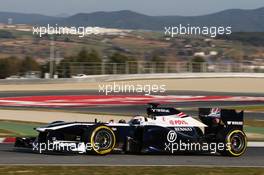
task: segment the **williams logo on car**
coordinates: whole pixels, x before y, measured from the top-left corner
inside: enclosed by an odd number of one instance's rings
[[[243,125],[243,122],[241,121],[227,121],[227,124],[230,125]]]
[[[154,112],[160,112],[169,113],[171,111],[167,109],[151,109],[153,113]]]

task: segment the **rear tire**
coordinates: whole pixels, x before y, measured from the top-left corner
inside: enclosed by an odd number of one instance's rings
[[[232,130],[226,134],[225,139],[225,143],[227,146],[225,150],[221,152],[220,151],[221,155],[228,156],[237,157],[242,155],[246,151],[247,145],[247,139],[245,133],[241,130]]]

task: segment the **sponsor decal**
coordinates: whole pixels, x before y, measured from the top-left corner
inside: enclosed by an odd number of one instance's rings
[[[175,131],[180,131],[178,132],[185,131],[193,131],[193,129],[189,127],[175,127],[175,129],[174,127]]]
[[[171,111],[167,109],[150,109],[154,112],[160,112],[169,113]]]
[[[241,121],[227,121],[227,124],[230,125],[243,125],[243,122]]]
[[[177,120],[169,120],[169,124],[174,125],[188,125],[188,122],[187,122],[183,120],[175,119]]]
[[[172,118],[168,119],[167,118],[163,116],[162,119],[162,121],[167,123],[171,125],[189,125],[189,124],[186,120],[180,119],[170,119]]]
[[[172,130],[170,130],[167,135],[167,141],[171,143],[175,142],[177,139],[177,135],[176,131]]]

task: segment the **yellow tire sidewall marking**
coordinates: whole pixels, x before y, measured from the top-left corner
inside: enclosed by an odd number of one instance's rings
[[[227,143],[230,144],[228,151],[234,156],[238,156],[242,155],[245,151],[247,146],[247,138],[245,134],[240,130],[233,130],[233,131],[229,133],[227,139]],[[244,137],[245,141],[245,145],[243,149],[240,153],[234,153],[231,149],[231,140],[230,140],[232,135],[236,133],[240,133],[246,137]]]
[[[116,140],[115,135],[111,128],[110,128],[106,126],[98,126],[98,127],[94,129],[90,138],[90,142],[93,149],[96,153],[103,155],[111,152],[113,149],[116,143]],[[111,132],[113,136],[113,146],[111,148],[104,150],[100,151],[97,149],[96,148],[94,141],[94,137],[97,131],[101,129],[105,129]]]

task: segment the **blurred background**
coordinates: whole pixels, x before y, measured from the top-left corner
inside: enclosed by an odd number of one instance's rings
[[[207,14],[191,13],[191,10],[189,16],[161,15],[159,16],[147,15],[129,10],[114,11],[108,12],[103,11],[97,12],[78,13],[71,15],[50,16],[39,14],[15,12],[0,12],[0,79],[13,79],[56,78],[81,78],[87,75],[116,74],[169,73],[200,72],[233,72],[264,73],[264,20],[264,8],[257,8],[255,9],[228,9],[218,12]],[[164,35],[164,26],[176,26],[180,24],[198,26],[215,26],[232,27],[232,34],[228,35],[219,35],[214,38],[204,35],[179,35],[172,38]],[[66,27],[98,27],[99,34],[95,35],[87,35],[81,38],[77,35],[67,35],[60,34],[54,35],[44,34],[44,36],[33,35],[33,27],[43,26],[47,26],[48,24]],[[202,13],[211,12],[210,6]]]

